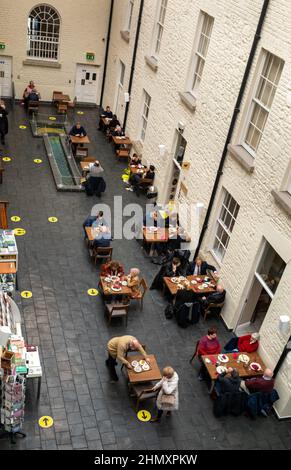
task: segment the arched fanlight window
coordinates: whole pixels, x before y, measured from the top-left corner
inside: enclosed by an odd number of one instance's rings
[[[60,23],[60,17],[55,9],[48,5],[37,5],[31,12],[28,18],[28,37],[27,56],[34,58],[38,58],[46,60],[57,60],[58,58]]]

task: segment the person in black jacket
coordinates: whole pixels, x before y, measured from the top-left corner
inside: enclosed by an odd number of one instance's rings
[[[216,268],[214,266],[210,265],[205,261],[202,260],[202,258],[198,257],[195,260],[190,263],[189,264],[187,270],[187,275],[205,275],[207,274],[207,270],[212,270],[210,271],[216,272]]]
[[[216,290],[216,291],[210,294],[206,297],[202,297],[202,309],[205,310],[206,310],[210,303],[211,304],[220,304],[224,302],[226,293],[225,290],[222,285],[218,284],[217,283]]]
[[[163,277],[179,277],[181,274],[181,261],[177,258],[172,258],[174,259],[170,262],[161,267],[160,271],[158,273],[154,279],[152,284],[150,288],[151,290],[155,289],[160,290],[163,288]]]
[[[5,144],[5,136],[8,132],[8,121],[7,117],[8,113],[6,109],[5,104],[3,100],[0,100],[0,132],[1,142],[4,146]]]
[[[215,387],[219,394],[230,392],[232,393],[240,391],[241,379],[237,370],[230,367],[229,367],[225,373],[219,374],[217,380],[216,385]]]
[[[129,180],[129,187],[125,189],[127,190],[132,191],[137,191],[139,184],[144,180],[151,180],[151,182],[149,182],[149,185],[153,183],[155,176],[155,169],[154,165],[150,165],[150,167],[149,168],[145,167],[144,169],[144,173],[142,175],[136,174],[131,175],[131,176]]]

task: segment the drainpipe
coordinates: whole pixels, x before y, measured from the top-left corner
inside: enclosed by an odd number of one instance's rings
[[[139,14],[138,18],[137,29],[135,39],[131,69],[129,83],[128,90],[129,100],[131,99],[131,93],[134,74],[136,58],[137,50],[139,39],[141,23],[143,10],[144,2],[144,0],[141,0],[140,3]],[[123,126],[124,131],[125,131],[127,120],[129,108],[129,101],[126,104]]]
[[[203,239],[208,226],[209,219],[211,214],[214,202],[221,177],[223,173],[223,169],[227,153],[228,144],[230,143],[240,108],[243,96],[245,91],[251,68],[253,64],[254,58],[261,35],[269,3],[269,0],[264,0],[264,1],[252,46],[246,67],[240,88],[238,96],[233,113],[225,144],[216,176],[207,211],[197,246],[194,257],[194,260],[198,255]]]
[[[108,56],[110,41],[111,32],[112,20],[114,5],[114,0],[111,0],[110,12],[109,19],[108,30],[106,42],[106,47],[104,65],[103,77],[102,84],[100,100],[100,107],[102,107],[103,99],[105,84],[107,68]]]

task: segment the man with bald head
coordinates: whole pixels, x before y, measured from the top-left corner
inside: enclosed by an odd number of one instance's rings
[[[202,310],[206,310],[210,303],[211,304],[221,304],[224,302],[225,298],[226,292],[224,288],[221,284],[217,284],[216,289],[216,291],[210,294],[206,297],[202,297]]]
[[[245,385],[250,393],[260,392],[263,393],[270,393],[273,391],[274,385],[273,372],[270,368],[266,368],[262,377],[259,377],[245,380]]]
[[[115,367],[117,364],[116,359],[123,363],[128,369],[132,368],[131,364],[127,361],[126,356],[127,352],[132,351],[139,351],[147,362],[149,362],[149,359],[146,355],[145,351],[138,340],[134,336],[128,335],[124,335],[126,336],[115,337],[110,340],[107,345],[108,353],[108,359],[105,361],[110,373],[111,377],[114,382],[118,382],[118,377],[116,373]]]

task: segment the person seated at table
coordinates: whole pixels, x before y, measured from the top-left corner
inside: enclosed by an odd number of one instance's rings
[[[83,224],[84,234],[85,232],[85,238],[88,238],[85,228],[86,230],[86,227],[92,227],[93,223],[96,221],[96,217],[98,217],[95,215],[89,215],[85,220]]]
[[[228,367],[226,372],[224,372],[218,375],[217,380],[215,386],[216,391],[220,394],[227,393],[232,393],[239,392],[242,380],[240,377],[238,372],[236,368]]]
[[[122,265],[119,262],[115,261],[110,261],[110,262],[103,265],[102,264],[101,270],[101,274],[99,274],[103,277],[112,276],[116,276],[120,277],[124,276],[124,269]]]
[[[27,99],[28,105],[29,107],[30,102],[38,102],[40,99],[40,94],[34,86],[29,94]]]
[[[202,337],[199,341],[197,348],[197,355],[201,365],[198,377],[199,380],[204,380],[206,376],[206,371],[205,366],[200,356],[209,355],[218,355],[221,351],[221,347],[219,342],[217,338],[217,328],[209,328],[206,336]]]
[[[149,180],[149,184],[150,186],[153,182],[155,177],[155,169],[154,165],[150,165],[150,167],[149,168],[145,167],[143,173],[141,174],[134,174],[130,176],[129,181],[129,187],[125,189],[127,190],[132,191],[137,191],[140,184],[145,180]]]
[[[77,122],[71,129],[69,133],[70,136],[79,137],[85,137],[87,134],[84,128],[81,124],[80,122]],[[81,144],[74,143],[73,142],[72,147],[73,152],[74,156],[76,154],[76,150],[78,145],[83,146],[82,142]]]
[[[100,226],[100,230],[98,234],[96,236],[93,242],[93,248],[106,247],[110,247],[112,238],[111,233],[109,227],[105,226]]]
[[[275,381],[273,377],[273,372],[270,368],[266,368],[262,377],[258,377],[245,380],[244,384],[247,390],[251,393],[261,392],[262,393],[271,393],[273,390]]]
[[[246,352],[250,353],[254,352],[258,349],[259,345],[259,339],[260,337],[259,333],[254,332],[254,333],[238,337],[231,338],[229,342],[224,346],[224,352]]]
[[[132,166],[136,166],[141,164],[141,160],[142,161],[140,156],[138,156],[135,152],[130,159],[130,161],[129,165]]]
[[[192,289],[190,284],[188,284],[185,289],[179,289],[177,293],[173,310],[177,323],[180,327],[185,328],[189,326],[189,324],[193,324],[199,321],[201,309],[200,304],[197,300],[197,297],[195,293]]]
[[[124,365],[129,369],[133,369],[130,363],[126,358],[129,351],[138,351],[143,357],[146,362],[150,363],[150,359],[140,343],[135,337],[130,335],[124,336],[111,338],[107,344],[108,358],[105,362],[109,370],[111,378],[115,383],[119,380],[116,372],[115,367],[117,365],[116,358]]]
[[[112,136],[120,137],[125,135],[124,131],[120,125],[117,125],[111,133]],[[116,144],[117,149],[119,146],[117,148],[117,146]]]
[[[153,227],[157,227],[158,225],[159,218],[158,216],[158,212],[156,211],[152,211],[154,212],[147,213],[144,218],[143,221],[143,227],[146,228]]]
[[[225,298],[226,292],[222,285],[217,283],[216,287],[216,291],[210,294],[206,297],[202,297],[202,309],[205,311],[211,303],[212,304],[221,304],[224,302]]]
[[[102,118],[106,118],[111,119],[113,118],[113,114],[109,106],[108,107],[107,105],[105,110],[103,109],[100,116],[99,125],[98,130],[102,131],[104,128],[104,124],[102,120]]]
[[[89,179],[89,177],[96,177],[100,176],[101,173],[105,171],[104,170],[102,166],[101,166],[99,161],[97,159],[93,164],[89,165],[89,171],[86,177],[86,179]]]
[[[129,275],[127,277],[128,287],[131,288],[131,298],[135,298],[140,296],[140,289],[139,291],[140,283],[140,279],[139,274],[140,276],[140,270],[137,268],[132,268],[130,271]]]
[[[106,226],[108,225],[106,221],[103,216],[105,216],[104,215],[103,211],[99,211],[92,224],[92,225],[94,228],[102,226]]]
[[[25,89],[23,93],[23,98],[24,104],[27,109],[28,106],[28,99],[29,95],[35,86],[34,82],[32,81],[31,80]]]
[[[167,263],[163,266],[162,266],[160,270],[154,279],[150,288],[152,290],[156,289],[157,290],[162,290],[164,284],[163,283],[163,278],[166,277],[179,277],[181,274],[181,262],[179,258],[174,257],[169,263]]]
[[[120,126],[120,123],[118,119],[117,118],[116,114],[114,114],[112,119],[111,120],[109,124],[109,131],[110,131],[116,128],[116,126]]]
[[[194,261],[190,262],[187,269],[187,275],[205,275],[207,274],[207,270],[210,270],[216,272],[216,268],[214,266],[210,265],[205,261],[202,260],[202,258],[198,257]]]

